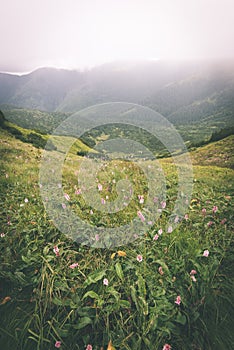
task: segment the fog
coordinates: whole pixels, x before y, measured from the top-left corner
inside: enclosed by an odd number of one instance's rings
[[[19,1],[9,0],[1,3],[0,40],[1,45],[0,64],[0,71],[20,72],[29,71],[41,66],[51,66],[67,68],[84,69],[107,62],[119,60],[136,60],[155,59],[200,60],[234,58],[234,4],[233,0],[122,0],[23,0]]]

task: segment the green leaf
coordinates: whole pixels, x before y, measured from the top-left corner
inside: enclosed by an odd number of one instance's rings
[[[118,261],[115,265],[115,268],[117,275],[121,280],[122,282],[124,278],[124,276],[123,271],[120,263]]]
[[[186,316],[180,313],[177,315],[177,316],[175,321],[180,324],[183,325],[185,325],[187,321]]]
[[[138,275],[138,287],[139,295],[143,297],[147,296],[146,295],[146,286],[144,278],[143,279],[142,275]]]
[[[140,296],[138,299],[139,301],[139,305],[142,310],[144,315],[148,315],[148,304],[145,299]]]
[[[79,323],[73,326],[73,327],[78,330],[79,330],[85,327],[90,324],[92,324],[92,319],[88,317],[82,317],[84,318],[80,318],[78,322]]]
[[[98,294],[96,292],[92,291],[88,291],[87,294],[86,292],[82,299],[84,299],[88,297],[95,299],[97,299],[98,301],[99,297]]]
[[[131,306],[129,301],[125,300],[120,300],[119,305],[121,306],[119,307],[130,308],[130,306]]]
[[[95,271],[94,273],[90,274],[86,280],[83,285],[84,288],[90,285],[91,284],[98,282],[98,281],[104,277],[105,273],[105,271],[103,270],[99,271]]]

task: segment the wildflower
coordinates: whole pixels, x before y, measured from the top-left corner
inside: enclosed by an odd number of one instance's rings
[[[5,237],[5,233],[1,233],[0,236],[1,238]]]
[[[5,176],[7,178],[10,176],[6,173]]]
[[[202,210],[202,213],[205,217],[206,213],[206,209],[204,207]]]
[[[168,229],[167,233],[168,231],[168,233],[172,233],[173,229],[172,226],[169,226]]]
[[[95,240],[98,241],[99,241],[100,237],[99,234],[96,234],[95,236]]]
[[[126,255],[126,252],[120,250],[116,253],[118,253],[118,256],[123,257],[127,256]]]
[[[107,203],[106,202],[104,198],[101,198],[101,203],[103,204]]]
[[[78,263],[74,263],[70,265],[69,268],[73,269],[79,266],[79,264]]]
[[[227,219],[225,218],[220,222],[222,225],[226,223]]]
[[[62,188],[62,184],[60,182],[58,185],[58,188]]]
[[[142,195],[138,195],[139,203],[142,204],[144,203],[144,196]]]
[[[90,210],[90,215],[93,215],[93,210]]]
[[[188,214],[185,214],[184,217],[185,220],[187,221],[189,218]]]
[[[177,215],[174,220],[175,223],[178,223],[179,221],[179,217]]]
[[[112,253],[111,255],[111,259],[115,259],[114,258],[116,254],[117,253]]]
[[[143,223],[145,220],[145,218],[141,212],[142,211],[138,211],[137,214],[138,216],[141,220]]]
[[[162,201],[161,204],[162,209],[165,209],[166,207],[166,202],[164,201]]]
[[[154,197],[153,200],[154,203],[157,203],[158,202],[158,198],[156,197]]]
[[[191,278],[193,282],[196,282],[197,281],[194,275],[191,275]]]
[[[98,190],[101,191],[102,191],[103,188],[101,184],[99,182],[98,186]]]
[[[93,349],[91,344],[88,344],[86,348],[86,350],[92,350]]]
[[[211,222],[210,220],[207,224],[208,227],[212,226],[213,224],[212,220]]]
[[[204,250],[203,255],[204,257],[208,257],[209,255],[209,250]]]
[[[54,246],[53,251],[57,257],[58,255],[59,257],[59,248],[56,246]]]
[[[143,258],[142,255],[137,255],[137,260],[138,262],[142,262]]]
[[[190,275],[194,275],[198,273],[197,272],[196,270],[192,269],[190,273]]]
[[[164,274],[162,266],[161,265],[158,269],[160,275],[163,275]]]
[[[65,209],[66,209],[66,204],[64,203],[62,203],[62,208]]]
[[[70,196],[66,193],[64,193],[64,196],[67,201],[71,200],[70,199]]]
[[[217,206],[213,206],[212,211],[214,213],[216,213],[218,211],[218,207]]]
[[[181,304],[181,297],[178,295],[175,301],[176,304],[179,305]]]
[[[28,199],[26,197],[24,201],[26,203],[28,203]]]
[[[163,232],[163,230],[161,229],[160,230],[159,228],[158,233],[160,236]]]
[[[152,225],[154,223],[152,221],[148,221],[148,225]]]
[[[103,284],[106,286],[108,286],[109,282],[107,278],[104,278],[103,280]]]
[[[157,233],[153,238],[153,240],[158,240],[159,236]]]
[[[81,189],[79,189],[75,191],[75,193],[76,195],[80,195],[82,193]]]
[[[61,341],[56,341],[55,343],[55,347],[58,348],[62,347],[61,346]]]
[[[166,344],[163,346],[163,350],[171,350],[172,349],[170,345],[168,344]]]

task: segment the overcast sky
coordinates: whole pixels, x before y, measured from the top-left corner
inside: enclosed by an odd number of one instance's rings
[[[120,60],[165,59],[191,59],[234,58],[234,0],[9,0],[5,1],[1,0],[0,41],[0,71],[22,72],[29,71],[41,66],[52,66],[68,68],[85,68],[111,61]]]

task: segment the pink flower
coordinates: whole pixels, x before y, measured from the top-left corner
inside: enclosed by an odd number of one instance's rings
[[[153,238],[153,240],[158,240],[159,236],[157,233]]]
[[[107,278],[104,278],[103,280],[103,284],[106,286],[108,286],[109,282]]]
[[[88,344],[86,348],[86,350],[92,350],[93,349],[91,344]]]
[[[80,189],[76,190],[75,193],[76,195],[80,195],[82,192],[82,190]]]
[[[59,256],[59,248],[56,246],[54,246],[53,251],[56,255],[57,256]]]
[[[142,255],[137,255],[137,260],[138,262],[142,262],[143,258]]]
[[[62,208],[65,209],[66,209],[66,204],[64,203],[62,203]]]
[[[70,196],[66,193],[64,193],[64,196],[67,201],[71,200],[70,199]]]
[[[181,304],[181,297],[178,295],[175,301],[176,304],[179,305]]]
[[[98,186],[98,190],[101,191],[102,191],[103,188],[101,184],[99,182]]]
[[[213,224],[212,220],[211,222],[210,220],[207,224],[208,227],[212,226]]]
[[[218,207],[217,206],[213,206],[212,210],[214,214],[215,213],[218,211]]]
[[[169,226],[168,229],[167,233],[168,231],[168,233],[172,233],[173,229],[172,226]]]
[[[144,203],[144,196],[142,195],[138,195],[139,203],[142,204]]]
[[[160,230],[159,228],[158,233],[160,236],[163,232],[163,230],[161,229]]]
[[[154,223],[152,221],[148,221],[148,225],[152,225]]]
[[[204,207],[202,210],[202,213],[205,217],[206,213],[206,209]]]
[[[196,270],[192,269],[190,273],[190,275],[194,275],[198,273],[197,272]]]
[[[95,236],[95,240],[98,241],[99,241],[100,237],[99,234],[96,234]]]
[[[193,282],[196,282],[197,281],[194,275],[191,275],[191,278]]]
[[[166,202],[164,201],[162,201],[161,204],[162,209],[165,209],[166,207]]]
[[[141,220],[143,223],[145,220],[145,218],[141,212],[142,211],[138,211],[137,214],[138,216]]]
[[[55,347],[58,348],[62,347],[61,346],[61,341],[56,341],[55,343]]]
[[[223,225],[224,224],[228,221],[227,220],[225,217],[220,223]]]
[[[154,203],[157,203],[158,202],[158,198],[156,197],[154,197],[153,200]]]
[[[186,215],[185,213],[184,218],[186,221],[189,219],[189,215],[187,214]]]
[[[106,202],[104,198],[101,198],[101,203],[103,204],[107,203]]]
[[[161,265],[158,269],[160,275],[163,275],[164,274],[162,266]]]
[[[175,223],[178,223],[179,221],[179,217],[177,215],[174,220]]]
[[[5,233],[1,233],[0,236],[1,238],[5,237]]]
[[[70,265],[69,268],[73,269],[79,266],[79,264],[78,263],[74,263]]]
[[[204,257],[208,257],[209,255],[209,250],[204,250],[203,255]]]
[[[170,345],[168,344],[166,344],[163,346],[163,350],[171,350],[172,349]]]

